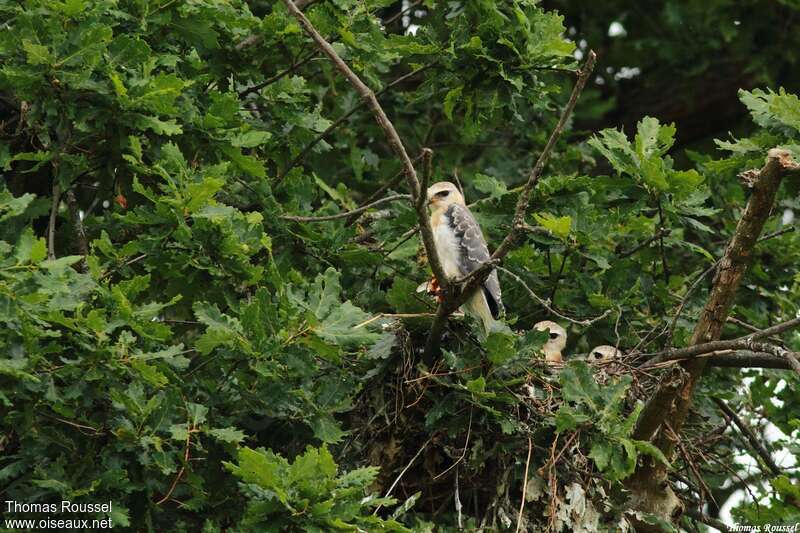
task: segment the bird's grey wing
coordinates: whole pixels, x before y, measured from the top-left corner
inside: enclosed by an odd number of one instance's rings
[[[459,265],[462,275],[466,275],[478,268],[482,264],[491,258],[486,242],[479,225],[467,207],[461,205],[453,204],[447,210],[446,215],[459,244],[460,250]],[[493,317],[498,318],[502,312],[501,290],[496,270],[493,270],[482,286]]]

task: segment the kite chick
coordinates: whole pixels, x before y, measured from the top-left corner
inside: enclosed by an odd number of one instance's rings
[[[563,362],[562,355],[562,351],[566,345],[567,335],[565,329],[555,322],[546,320],[538,322],[533,326],[538,331],[549,331],[549,339],[542,348],[547,362],[555,363],[559,363]]]

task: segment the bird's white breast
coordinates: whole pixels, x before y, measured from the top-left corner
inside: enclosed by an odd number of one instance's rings
[[[450,278],[460,277],[463,276],[459,263],[460,251],[460,246],[457,238],[450,226],[450,220],[446,215],[442,214],[438,221],[439,223],[434,226],[433,230],[436,247],[439,258],[445,273]]]

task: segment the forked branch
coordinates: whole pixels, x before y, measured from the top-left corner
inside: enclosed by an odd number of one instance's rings
[[[349,81],[356,91],[366,102],[376,120],[383,131],[392,149],[401,161],[409,190],[411,194],[411,202],[416,212],[427,256],[433,272],[441,284],[446,282],[446,278],[437,254],[430,221],[424,203],[417,200],[427,192],[422,190],[415,168],[394,126],[385,113],[372,90],[357,76],[291,0],[283,0],[289,11],[298,21],[305,31],[345,78]]]
[[[773,149],[768,152],[766,163],[760,170],[752,172],[754,185],[745,209],[734,233],[717,268],[709,298],[697,323],[690,341],[690,346],[713,342],[719,339],[739,286],[752,258],[752,251],[771,212],[780,183],[787,174],[800,171],[800,166],[793,161],[789,152],[781,149]],[[647,414],[648,420],[640,420],[640,424],[649,428],[670,426],[676,435],[680,434],[692,403],[694,391],[708,362],[708,358],[694,358],[681,364],[688,374],[686,381],[675,391],[669,381],[662,382],[652,398],[648,402],[643,412]],[[666,480],[667,474],[665,467],[659,463],[647,462],[638,465],[634,474],[627,482],[628,488],[637,495],[631,504],[636,510],[658,514],[662,519],[671,520],[678,503]],[[656,433],[655,444],[669,459],[673,455],[677,441],[664,430]],[[786,353],[788,361],[794,360],[794,354]],[[773,328],[768,328],[766,336],[773,333]]]
[[[445,288],[445,297],[440,303],[426,343],[425,352],[425,361],[431,361],[439,351],[440,338],[449,315],[461,306],[476,289],[483,284],[497,264],[503,259],[512,248],[519,233],[525,230],[525,216],[532,193],[538,182],[543,170],[575,107],[596,62],[596,54],[591,50],[582,68],[578,70],[576,83],[565,107],[545,146],[529,174],[527,181],[521,191],[516,206],[510,230],[489,260],[468,275]]]

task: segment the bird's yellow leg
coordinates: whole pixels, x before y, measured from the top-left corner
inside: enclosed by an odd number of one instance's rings
[[[437,302],[440,303],[444,300],[444,293],[441,289],[436,278],[437,277],[432,277],[428,287],[428,293],[436,297]]]

